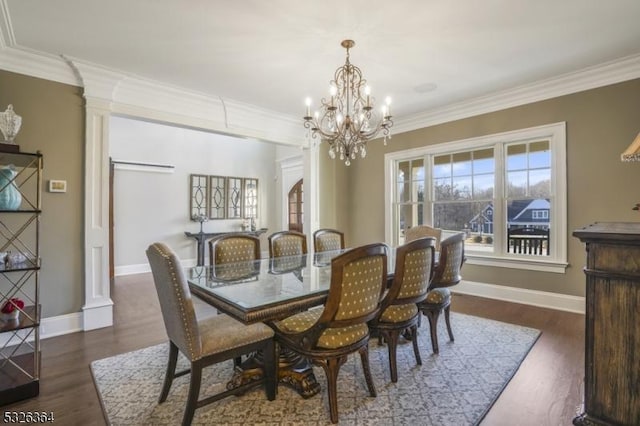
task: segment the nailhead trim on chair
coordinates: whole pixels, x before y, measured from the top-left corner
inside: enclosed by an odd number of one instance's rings
[[[187,341],[190,360],[194,360],[200,358],[201,354],[201,347],[197,354],[193,345],[197,335],[191,327],[183,307],[185,302],[182,298],[178,285],[177,273],[173,266],[173,262],[170,262],[171,253],[165,251],[163,247],[157,243],[153,245],[158,251],[158,252],[168,264],[169,266],[173,288],[180,301],[179,306],[181,312],[181,316],[187,336]]]

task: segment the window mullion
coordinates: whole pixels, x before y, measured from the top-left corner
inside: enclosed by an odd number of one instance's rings
[[[425,194],[424,195],[424,207],[423,212],[424,216],[424,223],[433,225],[433,208],[434,204],[433,201],[434,196],[433,183],[433,155],[425,155],[423,158],[423,162],[425,166],[424,181]]]
[[[495,163],[494,176],[494,197],[493,201],[494,211],[494,228],[493,226],[494,237],[493,241],[494,247],[494,253],[500,255],[506,252],[506,219],[507,215],[506,186],[506,166],[504,158],[504,144],[497,143],[493,146],[494,150],[494,159]]]

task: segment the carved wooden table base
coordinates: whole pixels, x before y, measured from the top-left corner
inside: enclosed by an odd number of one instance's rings
[[[320,392],[320,386],[316,379],[311,365],[308,360],[293,352],[285,348],[281,348],[279,359],[278,374],[278,378],[279,382],[292,388],[297,392],[305,399],[309,398]],[[236,366],[233,376],[230,381],[226,384],[227,389],[233,389],[245,384],[263,379],[263,353],[257,352],[245,360],[240,366]]]

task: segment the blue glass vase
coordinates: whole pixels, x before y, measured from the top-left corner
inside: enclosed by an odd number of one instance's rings
[[[13,181],[17,173],[12,166],[0,167],[0,210],[18,210],[22,201],[22,197],[20,192]]]

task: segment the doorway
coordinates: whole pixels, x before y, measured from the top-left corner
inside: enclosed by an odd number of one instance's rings
[[[291,189],[288,194],[288,229],[294,231],[303,232],[304,217],[303,202],[303,179],[300,179]]]

